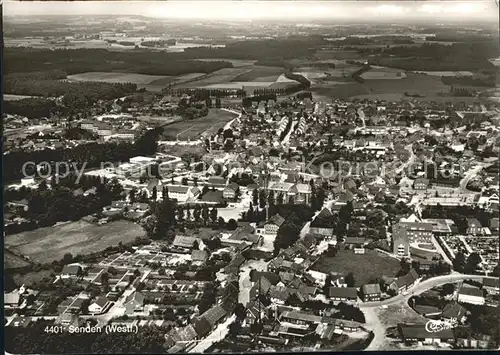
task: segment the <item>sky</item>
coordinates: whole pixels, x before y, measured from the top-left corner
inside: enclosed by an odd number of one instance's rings
[[[444,1],[374,1],[309,1],[305,0],[287,1],[214,1],[210,0],[196,1],[85,1],[63,2],[50,1],[38,2],[22,2],[10,0],[4,0],[4,12],[5,16],[36,15],[139,15],[160,18],[185,19],[206,19],[243,20],[275,18],[290,19],[344,19],[355,18],[393,19],[415,19],[446,20],[454,21],[459,20],[484,20],[491,21],[498,20],[498,8],[494,0]]]

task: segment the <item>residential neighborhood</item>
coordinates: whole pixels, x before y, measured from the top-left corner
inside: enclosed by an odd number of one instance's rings
[[[370,27],[340,25],[335,38],[311,25],[283,25],[280,39],[270,35],[279,25],[250,25],[254,34],[245,38],[246,27],[232,24],[235,33],[201,21],[178,31],[162,23],[127,19],[114,22],[112,34],[125,33],[96,51],[113,55],[100,63],[110,74],[155,76],[132,90],[129,82],[85,81],[89,94],[79,94],[78,66],[92,68],[101,58],[56,60],[50,48],[39,59],[67,72],[52,85],[71,85],[68,94],[58,95],[55,89],[34,100],[50,100],[50,114],[27,118],[23,110],[3,114],[6,132],[4,148],[4,318],[8,353],[212,353],[350,351],[494,350],[500,348],[499,287],[499,185],[500,107],[497,102],[459,83],[488,81],[488,70],[477,69],[474,76],[435,75],[385,66],[399,51],[408,51],[399,65],[410,65],[421,48],[443,40],[426,40],[427,27],[403,27],[367,37]],[[434,99],[402,89],[399,96],[378,93],[377,82],[401,82],[409,76],[424,80],[452,81],[451,94],[434,93]],[[102,41],[104,32],[83,31],[76,19],[71,30],[88,34],[54,41],[69,46],[92,34],[92,43]],[[16,72],[9,71],[9,86],[17,90],[24,80],[50,80],[31,70],[15,81]],[[366,90],[351,96],[329,92],[334,81]],[[242,71],[222,83],[214,83],[219,70]],[[32,35],[24,23],[19,29],[30,41],[48,41]],[[297,38],[308,35],[297,57],[292,56]],[[144,31],[161,27],[162,37],[147,38]],[[127,66],[128,54],[135,56],[136,75]],[[329,52],[342,53],[350,59],[329,59]],[[281,70],[273,83],[267,81],[277,66]],[[464,35],[468,40],[484,34],[480,30]],[[473,47],[466,50],[476,63]],[[254,76],[255,67],[267,75]],[[221,66],[213,73],[206,65]],[[265,59],[257,51],[271,52]],[[153,67],[166,74],[154,75]],[[179,66],[176,76],[168,71]]]

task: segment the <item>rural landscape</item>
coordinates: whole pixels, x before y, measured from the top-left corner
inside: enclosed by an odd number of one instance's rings
[[[4,6],[3,99],[4,298],[6,349],[10,354],[284,352],[347,351],[495,350],[499,348],[499,258],[500,42],[495,5],[484,2],[323,2],[245,2],[147,2],[93,3],[9,2]]]

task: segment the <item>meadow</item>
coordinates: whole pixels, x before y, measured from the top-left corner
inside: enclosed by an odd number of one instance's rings
[[[215,133],[227,123],[237,117],[235,114],[221,109],[209,109],[208,116],[186,121],[178,122],[165,126],[162,134],[159,140],[176,140],[177,138],[180,140],[186,140],[188,139],[193,140],[205,135],[211,135]]]
[[[62,259],[66,253],[71,253],[74,257],[78,254],[84,255],[103,250],[110,246],[116,246],[119,242],[126,243],[134,241],[137,237],[141,237],[145,235],[143,228],[132,222],[120,220],[101,225],[97,225],[83,221],[69,222],[49,227],[39,228],[35,230],[11,235],[7,236],[4,240],[5,248],[11,250],[16,253],[27,256],[31,261],[42,263],[46,263]]]
[[[339,250],[334,257],[322,256],[310,269],[325,273],[334,272],[345,275],[350,272],[354,274],[355,286],[359,287],[367,283],[374,278],[380,278],[383,276],[394,277],[400,269],[400,261],[372,250],[366,250],[366,254],[355,254],[351,251]]]

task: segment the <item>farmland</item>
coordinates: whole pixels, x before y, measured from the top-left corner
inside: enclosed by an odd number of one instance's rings
[[[317,263],[312,266],[311,269],[326,273],[335,272],[346,275],[349,271],[353,273],[355,281],[357,287],[361,286],[367,283],[372,279],[384,276],[394,277],[400,268],[399,261],[390,257],[379,253],[373,250],[366,250],[366,254],[355,254],[351,251],[339,250],[336,256],[332,257],[322,256]]]
[[[107,72],[89,72],[85,73],[70,75],[67,78],[72,81],[93,81],[111,83],[133,83],[139,85],[149,84],[154,81],[163,80],[173,80],[173,78],[164,76],[152,75],[137,74],[131,73]]]
[[[283,73],[284,69],[280,67],[262,66],[253,66],[248,68],[252,69],[240,75],[239,75],[231,81],[252,82],[250,81],[261,82],[273,82],[277,80],[279,76]]]
[[[286,78],[284,74],[284,69],[280,67],[262,66],[252,65],[230,68],[225,68],[204,76],[198,80],[195,79],[188,82],[175,85],[178,88],[195,88],[218,89],[240,89],[244,86],[267,88],[285,88],[298,82]]]
[[[184,84],[176,85],[176,87],[181,88],[192,88],[210,86],[208,85],[227,83],[232,81],[238,76],[244,73],[251,71],[250,69],[242,68],[225,68],[216,71],[210,74],[205,76],[199,80],[192,81]]]
[[[366,80],[397,80],[406,78],[406,75],[404,71],[385,67],[374,66],[367,71],[362,74],[361,73],[361,77]]]
[[[74,255],[81,254],[83,255],[102,250],[109,246],[116,246],[119,242],[126,243],[134,241],[136,238],[144,236],[144,230],[138,225],[134,223],[126,221],[115,221],[101,226],[82,221],[76,221],[57,225],[50,227],[41,228],[31,231],[11,235],[5,238],[5,247],[14,252],[27,256],[32,260],[41,263],[51,262],[55,260],[61,260],[65,253],[70,253]]]
[[[6,94],[4,94],[3,97],[4,101],[13,101],[20,100],[28,98],[31,98],[35,96],[20,95]]]
[[[139,89],[144,88],[149,91],[155,92],[159,92],[168,85],[176,85],[207,75],[203,73],[192,73],[175,76],[150,75],[130,73],[110,72],[89,72],[85,73],[77,74],[67,76],[69,81],[93,81],[111,83],[132,83],[137,84]]]
[[[214,134],[228,122],[236,118],[235,114],[219,109],[210,109],[207,116],[193,120],[177,122],[164,127],[164,130],[160,140],[174,140],[177,138],[180,140],[185,140],[189,139],[191,140],[199,138],[202,134]]]
[[[424,75],[424,74],[407,73],[405,77],[398,80],[376,79],[367,80],[363,83],[351,82],[343,84],[326,82],[323,84],[312,87],[312,91],[320,97],[330,98],[337,97],[342,99],[357,98],[361,99],[366,98],[389,100],[398,100],[404,98],[404,92],[415,94],[418,93],[424,97],[418,99],[432,98],[441,97],[437,94],[448,92],[449,88],[441,82],[440,77]]]

